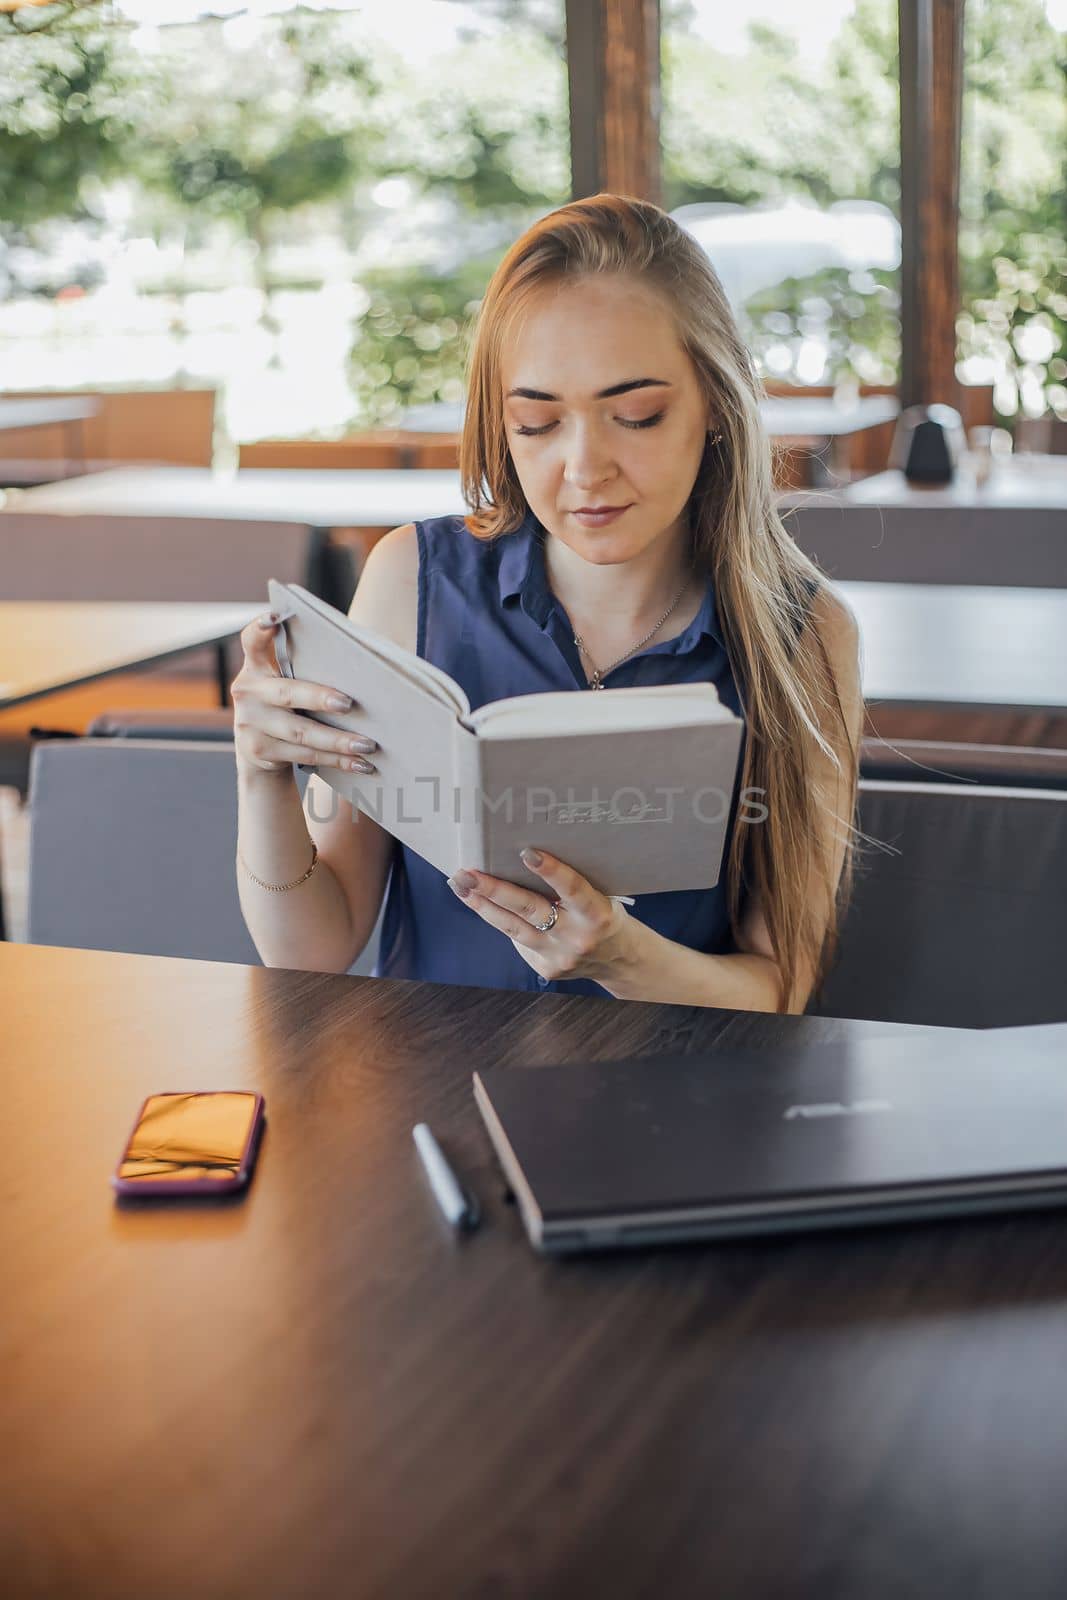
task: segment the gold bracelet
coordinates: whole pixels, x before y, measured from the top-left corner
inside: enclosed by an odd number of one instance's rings
[[[317,845],[311,840],[312,858],[309,868],[299,877],[288,883],[282,884],[270,884],[256,876],[247,865],[238,848],[237,857],[238,861],[250,879],[261,888],[270,892],[283,892],[294,888],[309,878],[315,869],[318,857]]]

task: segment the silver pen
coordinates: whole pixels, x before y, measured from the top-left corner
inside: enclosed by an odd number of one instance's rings
[[[413,1127],[413,1138],[433,1192],[443,1214],[453,1227],[469,1229],[476,1227],[480,1219],[480,1210],[475,1197],[463,1188],[427,1123],[419,1123]]]

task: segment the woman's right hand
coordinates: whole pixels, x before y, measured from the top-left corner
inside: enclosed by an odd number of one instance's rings
[[[366,756],[378,746],[366,736],[340,731],[297,714],[299,710],[338,712],[352,710],[353,700],[339,691],[307,681],[283,677],[278,668],[273,639],[279,623],[271,613],[252,620],[239,634],[244,652],[243,665],[230,687],[234,708],[234,728],[238,767],[261,772],[282,772],[295,762],[316,766],[329,766],[368,774],[377,770]]]

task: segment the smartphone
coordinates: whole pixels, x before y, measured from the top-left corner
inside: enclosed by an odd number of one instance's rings
[[[264,1124],[264,1100],[261,1094],[242,1091],[207,1091],[203,1092],[155,1094],[144,1101],[111,1182],[120,1195],[184,1195],[237,1192],[248,1184]]]

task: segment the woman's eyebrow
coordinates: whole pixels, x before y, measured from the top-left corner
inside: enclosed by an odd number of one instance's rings
[[[598,392],[593,398],[598,399],[614,397],[635,389],[658,386],[665,387],[673,386],[669,381],[650,378],[641,378],[620,383]],[[519,387],[508,391],[507,398],[516,397],[542,401],[557,401],[561,397],[551,393],[523,387]]]

